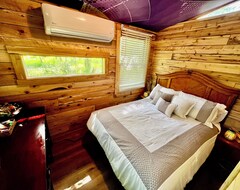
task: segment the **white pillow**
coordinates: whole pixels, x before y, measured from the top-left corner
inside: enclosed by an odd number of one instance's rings
[[[223,121],[223,119],[227,116],[228,112],[227,110],[218,109],[218,113],[217,116],[213,121],[213,123],[221,123],[219,122]]]
[[[168,102],[172,102],[171,101],[174,95],[172,94],[165,93],[159,90],[155,93],[155,95],[151,103],[154,104],[156,104],[158,100],[160,97],[164,100]]]
[[[191,110],[188,115],[189,116],[195,119],[197,116],[202,107],[207,100],[203,98],[189,94],[182,92],[180,92],[179,95],[180,97],[184,97],[183,98],[188,100],[195,104],[193,108]]]
[[[149,96],[152,100],[153,99],[157,91],[160,90],[161,87],[158,83],[153,89],[150,94]]]
[[[200,97],[189,94],[182,92],[181,93],[180,91],[179,96],[184,98],[187,99],[195,104],[193,108],[189,113],[188,116],[189,116],[199,121],[200,121],[206,125],[211,128],[213,127],[212,123],[216,124],[222,121],[227,114],[225,108],[227,107],[223,104],[221,104],[210,101]]]
[[[161,94],[162,92],[158,90],[155,94],[153,100],[150,102],[155,105],[161,96]]]
[[[168,117],[172,117],[171,116],[173,112],[177,106],[177,105],[171,103],[166,101],[160,97],[157,102],[156,105],[157,109],[161,112],[168,116]]]
[[[167,88],[162,86],[158,84],[153,88],[153,89],[150,94],[149,96],[152,100],[153,99],[156,93],[156,92],[160,90],[162,92],[170,94],[178,95],[179,93],[179,91],[176,91],[170,88]]]
[[[174,110],[174,114],[176,114],[178,116],[182,118],[186,118],[186,117],[193,107],[194,105],[195,104],[190,101],[179,96],[174,96],[171,103],[175,104],[176,105],[177,105],[176,109]]]
[[[211,114],[204,124],[211,128],[213,128],[213,123],[216,126],[220,126],[220,122],[225,118],[228,112],[229,111],[225,110],[226,106],[222,104],[217,103],[217,104],[213,110]]]
[[[161,93],[162,92],[170,94],[177,95],[179,94],[179,91],[175,91],[174,89],[162,87],[160,89]]]

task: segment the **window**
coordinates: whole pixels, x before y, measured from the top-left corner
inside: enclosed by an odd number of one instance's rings
[[[198,20],[202,19],[209,18],[222,15],[235,12],[240,11],[240,1],[236,1],[238,2],[234,2],[227,5],[223,7],[211,12],[208,14],[206,14],[196,19],[200,19]]]
[[[126,31],[126,29],[122,31],[122,36],[120,37],[120,41],[119,70],[119,92],[130,90],[136,88],[140,88],[145,86],[145,82],[149,55],[150,43],[151,39],[150,35],[144,33],[136,32],[133,31],[128,29]]]
[[[23,55],[21,56],[27,80],[33,78],[52,77],[74,76],[91,75],[98,75],[105,74],[105,58],[95,58],[77,57],[55,56],[37,56]]]

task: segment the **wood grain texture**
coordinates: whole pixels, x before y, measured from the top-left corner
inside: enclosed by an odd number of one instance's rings
[[[240,17],[240,13],[233,13],[217,18],[206,20],[192,20],[180,23],[165,29],[158,33],[157,39],[154,43],[154,47],[152,69],[152,77],[154,78],[155,73],[159,73],[163,74],[172,73],[178,71],[184,71],[190,69],[198,71],[209,76],[213,79],[227,86],[240,89],[240,32],[240,26],[239,21]],[[240,112],[239,107],[235,104],[225,123],[226,127],[232,127],[240,129]]]
[[[106,190],[111,189],[122,190],[124,189],[121,184],[117,179],[114,174],[108,161],[103,151],[98,143],[92,135],[89,132],[86,136],[89,138],[84,138],[80,142],[75,140],[66,142],[62,146],[64,149],[67,148],[67,151],[63,152],[60,150],[55,152],[61,153],[54,157],[58,157],[59,162],[55,162],[51,165],[51,169],[53,172],[52,178],[54,183],[54,189],[62,189],[71,188],[73,189],[81,184],[78,182],[87,176],[91,178],[90,182],[80,188],[81,189],[97,189]],[[65,152],[69,152],[71,154],[66,155]],[[67,159],[63,158],[70,157]],[[66,143],[68,145],[66,148]],[[61,167],[64,165],[66,167]]]
[[[157,73],[157,77],[156,82],[157,83],[168,88],[171,88],[177,91],[182,91],[186,93],[192,94],[206,99],[212,101],[227,105],[227,110],[230,111],[236,100],[239,96],[240,94],[240,90],[238,90],[225,86],[220,83],[215,81],[211,78],[201,73],[195,71],[189,70],[191,71],[181,71],[163,75]]]
[[[127,92],[117,97],[115,96],[116,54],[116,35],[112,43],[103,43],[84,40],[50,36],[45,34],[41,9],[42,0],[1,0],[0,3],[0,96],[0,102],[24,102],[28,108],[44,106],[46,111],[46,115],[54,146],[53,153],[56,164],[56,168],[55,172],[64,172],[64,168],[61,164],[63,160],[69,163],[74,159],[79,158],[79,154],[74,154],[74,149],[69,141],[75,139],[80,142],[87,130],[86,123],[92,111],[102,108],[137,99],[143,91],[143,89],[139,89]],[[84,56],[105,57],[107,62],[105,75],[100,75],[80,77],[58,77],[50,79],[36,79],[26,80],[23,72],[19,72],[24,69],[22,68],[18,54],[66,55],[67,56]],[[99,11],[89,6],[83,6],[83,12],[95,13],[99,16]],[[86,163],[81,160],[74,165],[82,165]],[[81,145],[74,148],[80,148],[81,152]]]

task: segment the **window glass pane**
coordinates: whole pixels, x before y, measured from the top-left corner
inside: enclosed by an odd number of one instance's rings
[[[64,76],[85,75],[93,75],[104,74],[105,72],[105,58],[93,58],[75,57],[71,57],[49,56],[32,56],[24,55],[23,57],[22,55],[22,60],[25,70],[27,78],[53,77]]]
[[[234,2],[221,8],[211,12],[208,14],[202,16],[197,19],[202,19],[209,18],[222,15],[235,12],[240,11],[240,1],[236,1],[238,2]]]

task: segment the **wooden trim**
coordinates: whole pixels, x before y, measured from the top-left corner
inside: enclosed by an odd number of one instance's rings
[[[21,58],[19,55],[15,54],[10,54],[10,56],[12,60],[12,64],[15,71],[15,73],[17,77],[17,79],[23,80],[21,79],[26,79],[25,69],[24,69]]]
[[[127,28],[141,32],[142,32],[146,33],[154,36],[150,37],[153,39],[151,40],[155,40],[158,33],[159,32],[154,32],[149,30],[140,28],[133,26],[125,24],[124,23],[124,27]]]
[[[51,77],[45,78],[27,79],[23,79],[17,80],[17,84],[22,86],[23,85],[33,85],[56,84],[62,83],[77,82],[84,82],[89,81],[102,80],[110,78],[110,76],[104,74],[102,75],[98,75],[80,76],[74,76],[68,77],[70,76],[64,77]]]
[[[37,53],[32,53],[34,52],[27,53],[27,50],[24,54],[23,52],[25,51],[19,52],[19,54],[18,55],[16,50],[15,53],[11,53],[9,54],[11,58],[13,66],[14,69],[17,77],[17,84],[22,85],[30,85],[51,84],[55,84],[61,82],[65,83],[68,82],[76,82],[92,80],[98,80],[105,79],[110,77],[109,70],[109,64],[110,54],[106,53],[102,55],[101,54],[87,53],[82,52],[76,55],[77,54],[71,54],[71,55],[64,53],[59,53],[58,51],[57,55],[62,55],[74,57],[92,57],[97,58],[95,57],[104,58],[105,60],[105,64],[104,68],[105,72],[104,74],[93,75],[89,75],[69,76],[52,77],[32,78],[28,79],[26,76],[24,66],[21,59],[21,55],[41,55],[54,56],[57,54],[49,53],[41,53],[41,51]]]
[[[120,95],[119,88],[120,71],[120,46],[121,30],[121,26],[119,23],[117,26],[117,32],[116,47],[116,71],[115,86],[115,94],[116,96]]]
[[[105,76],[109,75],[109,62],[110,56],[109,55],[107,56],[102,57],[106,60],[105,61],[104,67],[105,73],[100,75],[88,75],[91,76]]]
[[[143,92],[145,88],[145,87],[133,89],[120,92],[119,89],[120,71],[120,40],[122,32],[121,31],[121,26],[119,23],[117,26],[117,33],[116,46],[117,50],[116,57],[116,71],[115,88],[115,94],[118,98],[118,96],[130,95],[134,93],[134,92],[139,90],[139,91]],[[148,61],[146,67],[147,67],[146,72],[145,81],[145,85],[146,87],[146,83],[148,75],[148,68],[150,64],[151,49],[151,45],[152,39],[151,37],[150,42],[149,52]]]
[[[148,89],[147,88],[147,82],[151,79],[149,78],[150,74],[149,70],[152,65],[152,56],[153,58],[152,49],[152,37],[150,40],[150,45],[148,55],[148,61],[146,67],[146,72],[145,81],[145,85],[144,90]]]
[[[210,77],[196,71],[189,70],[187,71],[182,71],[169,74],[162,75],[156,73],[157,76],[156,83],[166,87],[175,89],[176,90],[180,90],[184,92],[199,96],[212,101],[224,104],[227,106],[227,110],[230,111],[233,105],[240,94],[240,90],[228,87],[216,81],[215,81]]]
[[[51,48],[31,47],[13,46],[6,46],[7,51],[9,54],[14,53],[12,54],[29,55],[35,55],[56,56],[62,56],[81,57],[110,57],[110,55],[109,53],[99,52],[91,52],[82,50],[80,51],[77,49],[56,48]]]

